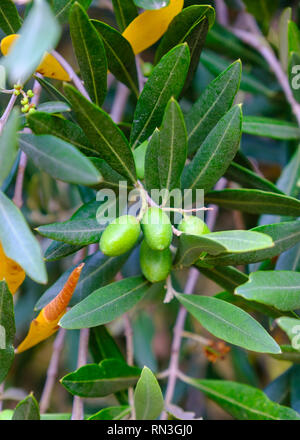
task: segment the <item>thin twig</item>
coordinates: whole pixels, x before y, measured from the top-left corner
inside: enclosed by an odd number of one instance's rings
[[[127,364],[131,366],[134,364],[134,357],[133,336],[133,332],[131,324],[129,317],[127,313],[125,313],[123,317],[124,321],[125,332],[126,344],[127,360]],[[131,415],[132,413],[131,419],[134,420],[136,419],[134,404],[134,396],[133,389],[131,386],[128,390],[128,396],[129,402],[131,409]]]
[[[0,135],[6,123],[13,108],[17,98],[18,97],[14,94],[12,94],[8,104],[0,120]]]
[[[89,338],[89,329],[84,328],[80,330],[79,346],[78,355],[77,368],[84,366],[87,362],[88,344]],[[84,420],[84,407],[82,398],[78,396],[74,396],[73,403],[72,416],[72,420]]]
[[[227,26],[229,21],[228,10],[224,0],[215,0],[215,7],[217,20],[221,25],[226,26]]]
[[[180,349],[182,337],[182,332],[184,328],[185,321],[187,313],[186,309],[184,307],[180,306],[175,325],[173,331],[174,336],[171,348],[171,356],[168,371],[169,371],[169,375],[165,397],[165,403],[169,405],[172,401],[175,390],[177,375],[179,368],[179,361]],[[196,268],[192,267],[189,271],[188,278],[185,288],[185,294],[192,294],[196,286],[198,279],[199,273]],[[167,416],[166,411],[162,415],[161,419],[166,420]]]
[[[296,118],[298,124],[300,127],[300,104],[296,101],[294,97],[287,77],[282,67],[273,50],[265,38],[259,34],[255,34],[241,29],[229,28],[233,33],[245,43],[254,48],[259,52],[268,63],[270,68],[275,75],[285,94],[286,98],[289,103]]]
[[[0,384],[0,398],[1,396],[4,392],[5,383],[3,382],[4,383]],[[4,400],[0,399],[0,412],[2,411],[3,407],[3,401]]]
[[[68,74],[76,87],[84,97],[90,101],[91,101],[90,97],[83,84],[83,83],[77,75],[71,66],[65,59],[63,56],[54,50],[50,52],[53,56],[60,64]]]
[[[130,92],[128,88],[123,84],[119,82],[118,82],[114,100],[111,111],[110,115],[112,119],[115,123],[120,123],[122,120],[126,105]]]
[[[65,335],[67,330],[60,328],[57,335],[53,345],[53,350],[52,355],[47,372],[46,382],[45,383],[40,402],[40,413],[46,413],[49,406],[52,393],[55,382],[57,376],[60,357],[61,352],[63,348]]]

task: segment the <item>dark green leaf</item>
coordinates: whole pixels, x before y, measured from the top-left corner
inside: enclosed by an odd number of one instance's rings
[[[71,103],[77,119],[81,127],[94,148],[101,151],[102,156],[113,169],[129,178],[130,182],[136,182],[136,176],[134,159],[126,138],[109,116],[109,115],[95,105],[86,100],[76,89],[69,85],[65,85],[65,89],[67,96]]]
[[[75,2],[76,0],[52,0],[52,7],[57,19],[58,19],[60,23],[64,23],[68,21],[70,10],[72,6]],[[92,1],[93,0],[77,0],[77,2],[82,5],[83,9],[88,9]]]
[[[131,410],[130,406],[123,405],[123,406],[108,407],[101,410],[95,414],[89,417],[88,420],[121,420],[131,412]]]
[[[158,159],[160,148],[160,133],[159,129],[156,129],[151,137],[146,151],[145,162],[145,181],[146,187],[149,193],[153,189],[160,189],[160,181],[159,172]]]
[[[207,330],[215,336],[235,345],[257,352],[270,353],[281,353],[280,348],[276,342],[256,320],[238,307],[216,298],[193,295],[187,295],[177,294],[176,297],[181,303],[200,323]]]
[[[282,194],[282,192],[272,183],[266,179],[258,175],[252,171],[234,162],[233,161],[225,173],[225,177],[229,180],[239,183],[247,188],[253,188],[265,191],[273,192]]]
[[[2,0],[0,6],[0,28],[8,35],[12,34],[17,33],[19,29],[21,26],[21,20],[16,7],[12,0]]]
[[[71,393],[83,397],[103,397],[116,392],[127,388],[136,384],[141,372],[139,368],[129,366],[125,363],[116,359],[106,359],[99,364],[89,364],[80,368],[74,372],[68,374],[61,379],[62,385]]]
[[[128,278],[99,289],[95,291],[65,314],[59,324],[64,328],[72,329],[79,328],[92,327],[110,322],[130,309],[141,300],[149,288],[149,284],[143,277],[136,277]]]
[[[186,115],[185,118],[188,134],[188,150],[190,155],[194,154],[200,146],[209,133],[230,108],[233,102],[235,96],[238,90],[241,76],[241,61],[236,61],[217,77],[205,90]]]
[[[294,221],[292,222],[285,222],[259,226],[251,230],[253,231],[269,235],[272,239],[275,246],[264,249],[247,252],[243,252],[238,255],[230,254],[217,256],[215,257],[208,256],[201,261],[199,261],[199,264],[215,265],[220,266],[249,264],[273,258],[285,251],[296,243],[300,241],[300,221]]]
[[[95,327],[90,330],[89,348],[93,357],[94,362],[99,363],[105,359],[113,358],[125,362],[124,356],[122,354],[118,346],[108,330],[104,325]]]
[[[72,111],[69,105],[65,102],[57,101],[48,101],[39,105],[37,109],[40,112],[50,113],[51,114],[56,113],[60,113]]]
[[[298,140],[300,137],[300,130],[297,124],[285,121],[263,117],[247,116],[243,118],[242,132],[248,134],[282,140]]]
[[[39,406],[36,400],[32,394],[28,396],[17,405],[12,417],[12,420],[40,420]]]
[[[177,46],[165,55],[154,69],[143,90],[138,101],[134,116],[130,140],[134,148],[146,140],[153,132],[155,128],[160,126],[166,106],[172,96],[177,99],[184,84],[188,70],[190,61],[190,56],[187,44],[186,43]]]
[[[37,228],[37,231],[43,236],[59,241],[73,245],[78,245],[82,246],[98,242],[102,233],[106,226],[107,225],[99,224],[96,218],[94,219],[89,219],[69,220],[65,222],[59,222],[41,226]]]
[[[183,116],[180,108],[177,102],[172,97],[166,108],[160,132],[160,147],[157,159],[159,166],[160,187],[170,191],[177,187],[187,158],[187,135]]]
[[[130,23],[138,14],[138,12],[137,8],[134,3],[133,0],[112,0],[114,11],[116,18],[120,31],[124,31],[125,29]]]
[[[7,256],[19,264],[30,277],[36,282],[44,284],[47,282],[47,275],[44,262],[41,254],[41,250],[38,242],[32,233],[21,212],[16,206],[5,194],[0,191],[0,222],[1,226],[0,231],[0,241]]]
[[[83,247],[82,245],[72,245],[70,244],[57,241],[53,241],[50,245],[45,252],[44,257],[45,261],[56,261],[75,253]]]
[[[210,203],[218,205],[228,209],[232,209],[255,214],[270,214],[296,217],[300,216],[300,201],[294,198],[287,196],[254,189],[224,189],[226,190],[208,192],[205,197],[205,203]]]
[[[117,257],[109,257],[105,256],[99,252],[98,252],[84,259],[85,265],[82,270],[81,275],[71,300],[70,305],[77,304],[94,291],[107,284],[114,278],[128,257],[127,254]],[[69,276],[76,265],[75,265],[69,269],[49,288],[45,292],[36,304],[35,309],[39,310],[46,306],[52,299],[56,297],[65,284]]]
[[[178,254],[175,261],[177,265],[189,266],[195,262],[204,251],[211,255],[216,255],[224,253],[233,253],[238,254],[255,250],[269,248],[274,246],[272,239],[268,235],[251,231],[235,230],[223,231],[206,234],[200,236],[185,234],[185,233],[180,236],[180,244]]]
[[[78,125],[71,122],[58,116],[40,112],[36,112],[28,116],[28,123],[33,132],[39,135],[42,134],[47,134],[55,136],[75,146],[83,153],[88,156],[96,156],[100,155],[100,151],[92,146],[82,130]]]
[[[117,79],[129,87],[138,98],[139,93],[139,88],[137,72],[134,53],[128,41],[116,30],[107,24],[97,20],[92,20],[93,25],[102,38],[106,52],[109,70]]]
[[[280,310],[285,311],[295,310],[300,308],[300,273],[289,271],[258,271],[250,274],[249,280],[247,283],[240,286],[235,290],[235,293],[249,300],[253,300],[264,304],[273,306]]]
[[[17,155],[18,150],[17,133],[19,125],[19,113],[16,108],[10,116],[1,133],[0,138],[0,155],[1,159],[0,166],[0,188],[3,182],[9,174],[14,163]]]
[[[248,276],[237,269],[230,267],[220,267],[206,268],[199,266],[197,262],[196,265],[203,274],[208,278],[212,280],[219,285],[225,289],[229,292],[234,293],[236,287],[248,281]]]
[[[239,105],[232,108],[217,124],[212,130],[201,145],[191,163],[185,169],[182,176],[182,186],[187,189],[189,188],[194,189],[198,188],[202,189],[206,192],[212,189],[215,183],[222,177],[238,151],[241,136],[242,116],[241,108]]]
[[[15,326],[14,311],[13,298],[11,293],[5,281],[0,281],[0,385],[6,377],[14,358],[14,349],[13,345],[15,334]]]
[[[300,420],[300,415],[291,409],[277,404],[268,399],[266,395],[260,390],[251,386],[230,381],[212,380],[201,380],[185,377],[184,381],[202,391],[210,398],[236,419],[241,420]]]
[[[141,376],[136,386],[134,396],[134,403],[136,416],[137,420],[156,420],[161,413],[164,407],[164,401],[162,393],[159,385],[154,375],[148,367],[144,367],[142,371]]]
[[[72,145],[62,140],[51,135],[41,135],[37,136],[32,134],[24,133],[20,135],[20,148],[28,155],[38,168],[40,168],[49,174],[54,178],[70,183],[86,185],[95,185],[101,181],[101,177],[98,171],[88,159]]]
[[[107,90],[107,63],[105,49],[101,38],[90,21],[88,16],[82,6],[81,6],[76,1],[71,10],[69,19],[70,27],[70,32],[74,49],[84,83],[87,90],[93,102],[99,106],[102,104],[105,98]]]

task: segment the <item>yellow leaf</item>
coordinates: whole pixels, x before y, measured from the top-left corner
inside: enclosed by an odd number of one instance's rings
[[[183,8],[184,0],[170,0],[169,6],[158,10],[149,10],[144,12],[134,19],[124,31],[123,36],[128,40],[132,47],[135,54],[138,54],[154,44],[163,36],[172,20]]]
[[[23,352],[49,337],[59,329],[58,322],[64,314],[77,285],[84,263],[82,263],[76,268],[72,272],[63,288],[57,296],[45,307],[41,311],[37,317],[31,322],[29,331],[26,337],[16,350],[17,353]]]
[[[14,261],[6,256],[0,242],[0,280],[5,279],[11,293],[14,294],[18,289],[23,282],[25,278],[25,273],[19,264]]]
[[[53,78],[59,80],[66,81],[70,81],[70,77],[69,75],[52,55],[48,53],[46,53],[42,61],[38,67],[37,67],[36,71],[46,77]],[[17,34],[11,34],[1,40],[1,49],[2,53],[6,56],[10,51],[14,42],[20,36]]]

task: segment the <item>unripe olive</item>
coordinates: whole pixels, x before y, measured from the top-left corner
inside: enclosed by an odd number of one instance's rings
[[[186,216],[181,222],[178,227],[178,229],[182,232],[193,235],[197,235],[199,236],[205,234],[210,233],[210,231],[207,225],[199,218],[195,216]]]
[[[129,215],[125,215],[116,219],[107,226],[101,237],[100,242],[100,249],[103,254],[110,256],[117,256],[125,253],[131,249],[137,241],[140,233],[140,225],[136,217]]]
[[[172,255],[170,249],[168,248],[162,251],[154,250],[150,248],[145,240],[143,240],[140,250],[140,263],[142,272],[149,281],[153,283],[165,280],[169,274],[171,270],[172,264]]]
[[[163,250],[169,247],[171,243],[172,239],[172,226],[169,217],[160,208],[156,207],[150,207],[146,212],[143,217],[141,224],[145,239],[150,248],[154,250]]]

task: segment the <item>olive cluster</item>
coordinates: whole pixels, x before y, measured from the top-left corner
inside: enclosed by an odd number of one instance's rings
[[[147,209],[140,222],[137,218],[131,215],[125,215],[118,218],[109,224],[103,233],[100,240],[100,249],[105,255],[112,256],[118,256],[127,252],[136,244],[142,230],[144,239],[141,244],[140,253],[140,263],[142,272],[147,279],[153,283],[165,280],[171,271],[172,263],[172,254],[170,248],[173,235],[172,226],[169,217],[163,210],[158,207],[151,207]],[[181,232],[197,235],[201,235],[210,232],[205,223],[197,217],[193,216],[187,216],[181,222],[178,228]]]

